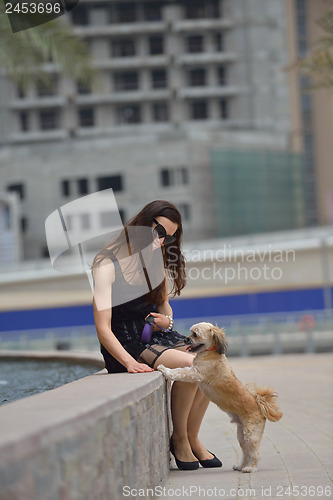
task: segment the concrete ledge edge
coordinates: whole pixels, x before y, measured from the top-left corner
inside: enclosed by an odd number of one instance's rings
[[[110,374],[104,369],[97,373],[53,389],[12,402],[0,407],[0,427],[2,431],[0,435],[0,465],[5,462],[22,458],[38,447],[42,446],[46,435],[48,441],[55,441],[61,436],[63,437],[70,432],[73,425],[83,427],[90,427],[94,421],[107,417],[117,410],[128,406],[152,393],[165,383],[163,376],[158,372],[138,374],[120,373]],[[105,366],[99,354],[51,351],[47,352],[27,351],[19,353],[15,351],[0,351],[0,359],[28,359],[55,360],[81,363],[92,362],[98,367]]]

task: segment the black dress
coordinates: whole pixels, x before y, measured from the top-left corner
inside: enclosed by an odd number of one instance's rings
[[[138,361],[153,367],[156,360],[165,350],[173,348],[182,348],[186,345],[184,342],[185,337],[173,331],[154,331],[150,341],[146,344],[141,341],[141,336],[145,323],[145,319],[149,313],[156,311],[155,305],[147,301],[147,295],[134,299],[117,306],[112,307],[111,330],[129,354]],[[109,373],[126,372],[126,368],[120,363],[109,353],[105,347],[101,345],[100,349],[105,361],[105,366]],[[133,288],[133,286],[126,282],[118,261],[113,261],[115,268],[115,282],[119,283],[123,286],[123,290],[129,287]]]

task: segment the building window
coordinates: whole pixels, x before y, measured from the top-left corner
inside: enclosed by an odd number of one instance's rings
[[[70,196],[70,181],[68,180],[62,180],[61,183],[61,192],[62,196],[66,197]]]
[[[191,217],[190,216],[190,205],[187,203],[180,203],[182,204],[178,204],[178,208],[181,214],[183,222],[184,221],[189,221]]]
[[[207,19],[208,18],[218,18],[222,17],[222,13],[221,8],[222,4],[220,0],[210,0],[207,4],[205,0],[206,12]]]
[[[17,89],[17,96],[20,98],[25,98],[26,96],[26,91],[20,86],[18,86]]]
[[[130,71],[132,72],[128,72],[118,73],[114,75],[115,89],[117,91],[126,91],[137,90],[139,87],[139,80],[138,73],[136,72]]]
[[[119,214],[122,222],[124,225],[126,220],[125,217],[125,213],[126,213],[124,209],[120,209],[119,207]]]
[[[11,229],[12,219],[9,204],[3,201],[0,201],[0,229],[1,231]]]
[[[197,0],[195,0],[190,3],[186,5],[185,6],[185,18],[188,19],[201,19],[205,18],[205,6],[203,1]]]
[[[148,2],[143,4],[144,14],[144,20],[149,22],[153,21],[154,22],[163,20],[162,19],[162,8],[160,4],[160,2]]]
[[[218,18],[221,16],[220,7],[220,0],[192,0],[185,5],[185,18],[190,19]]]
[[[46,246],[41,247],[41,257],[44,258],[48,258],[48,260],[50,256],[47,244]]]
[[[165,168],[161,169],[160,173],[160,177],[161,185],[164,187],[176,186],[183,185],[187,185],[189,181],[188,176],[188,169],[185,167],[176,167],[172,168]]]
[[[220,102],[220,113],[221,119],[228,119],[229,117],[229,103],[227,99],[221,99]]]
[[[87,82],[79,81],[77,83],[77,93],[81,95],[88,94],[92,93],[91,92],[91,86]]]
[[[100,226],[103,228],[109,228],[110,226],[111,221],[114,219],[114,212],[110,211],[104,211],[99,213],[99,218]]]
[[[165,122],[169,120],[169,115],[168,104],[165,102],[159,102],[153,104],[153,120],[156,122]]]
[[[21,232],[24,233],[27,231],[28,227],[28,220],[24,215],[20,220],[20,224]]]
[[[88,213],[81,213],[80,216],[80,228],[83,230],[88,230],[90,227],[90,214]]]
[[[151,36],[149,39],[149,51],[151,55],[156,55],[163,54],[164,52],[164,38],[161,36]]]
[[[37,83],[36,87],[37,91],[37,95],[40,97],[47,97],[54,96],[57,94],[58,88],[58,81],[57,79],[54,75],[49,82],[45,82],[41,81]]]
[[[82,178],[76,180],[77,186],[77,193],[81,195],[85,195],[89,193],[88,184],[88,179],[84,178]],[[69,180],[62,180],[61,183],[61,193],[63,197],[67,197],[71,195],[71,181]],[[73,184],[76,181],[72,180]]]
[[[121,105],[117,106],[116,110],[117,122],[119,124],[136,124],[141,123],[141,110],[140,105],[136,104],[124,104],[126,105]]]
[[[176,169],[176,174],[177,182],[184,185],[187,185],[189,181],[188,176],[188,169],[184,167],[180,167]]]
[[[213,36],[213,43],[216,51],[218,52],[222,52],[224,49],[224,42],[222,33],[215,33]]]
[[[112,175],[114,176],[101,177],[97,178],[97,182],[98,190],[103,190],[112,188],[114,192],[115,191],[122,191],[123,189],[123,185],[122,176],[120,175]]]
[[[135,3],[123,3],[123,2],[115,5],[116,22],[121,23],[129,23],[136,22],[138,19],[136,7],[138,5]]]
[[[164,187],[168,187],[171,185],[172,185],[171,177],[171,173],[173,173],[168,169],[162,169],[160,172],[161,185]]]
[[[217,70],[218,84],[222,86],[226,85],[226,67],[224,66],[220,66],[222,67],[218,67]]]
[[[93,127],[95,123],[94,114],[94,109],[92,108],[83,108],[79,110],[79,121],[80,127]]]
[[[308,47],[307,21],[306,10],[306,3],[303,1],[297,0],[295,7],[296,20],[297,32],[297,37],[298,54],[301,58],[306,54]]]
[[[40,129],[43,130],[53,130],[58,128],[59,126],[59,116],[57,110],[44,110],[39,112]]]
[[[20,129],[21,131],[25,132],[29,130],[29,113],[24,111],[19,113]]]
[[[200,120],[207,119],[208,117],[208,104],[206,100],[195,100],[197,101],[193,101],[190,103],[190,107],[191,113],[190,112],[191,119],[196,120]]]
[[[112,53],[112,57],[128,57],[135,56],[136,54],[135,45],[135,41],[132,39],[121,39],[117,40],[113,40],[112,43],[111,47]]]
[[[197,69],[193,69],[188,72],[188,85],[191,86],[205,86],[206,84],[206,70],[203,68],[195,68]]]
[[[167,74],[165,69],[155,69],[157,70],[152,70],[151,75],[152,84],[152,88],[156,89],[161,88],[166,88],[167,86]]]
[[[25,198],[25,187],[23,183],[18,183],[16,184],[12,184],[7,186],[7,192],[14,192],[18,194],[21,201],[22,200]]]
[[[68,232],[73,230],[73,218],[75,221],[76,217],[75,216],[68,214],[67,213],[64,219],[64,230]]]
[[[117,225],[119,221],[117,211],[103,211],[99,213],[99,222],[101,227],[104,228],[109,228],[116,223]],[[118,212],[121,219],[121,221],[124,225],[125,219],[125,211],[122,209],[118,209]]]
[[[204,45],[203,40],[204,42],[203,36],[199,35],[192,35],[187,38],[187,52],[192,53],[199,53],[204,51]]]
[[[87,5],[83,4],[80,4],[75,6],[71,11],[72,24],[77,25],[88,25],[89,21],[88,14],[88,9]]]
[[[78,179],[77,182],[78,193],[82,195],[84,195],[88,194],[89,190],[88,189],[88,179],[84,178],[80,178],[82,179]]]

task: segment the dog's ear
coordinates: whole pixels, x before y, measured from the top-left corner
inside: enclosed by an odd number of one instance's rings
[[[224,329],[223,328],[219,329],[217,325],[211,328],[212,335],[214,343],[215,343],[216,349],[219,354],[225,354],[227,350],[228,345],[227,342],[225,335]]]

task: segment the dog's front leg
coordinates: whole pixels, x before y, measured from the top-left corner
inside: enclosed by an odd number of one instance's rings
[[[201,381],[201,378],[198,372],[192,367],[188,367],[172,369],[168,368],[163,365],[160,365],[156,368],[168,379],[174,381],[179,381],[188,382],[192,383]]]

